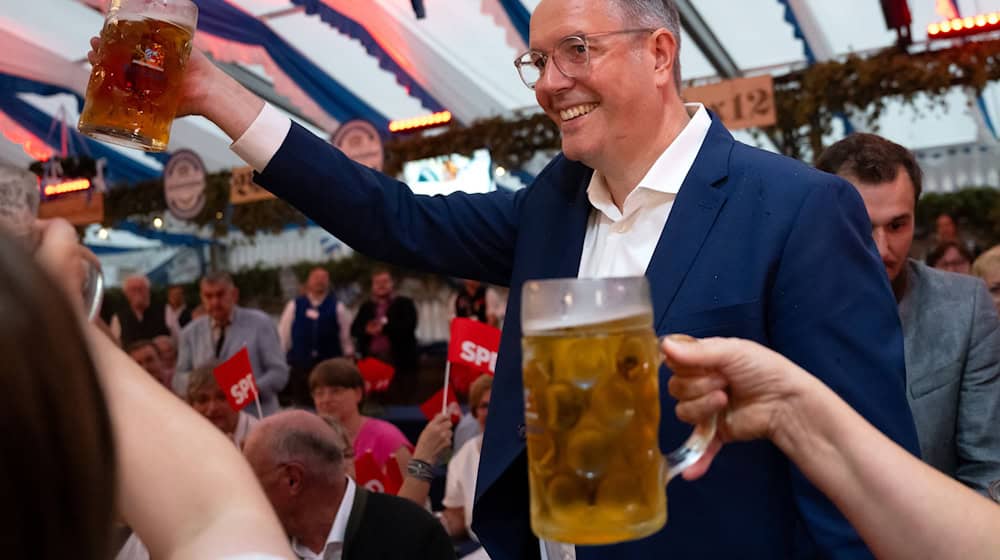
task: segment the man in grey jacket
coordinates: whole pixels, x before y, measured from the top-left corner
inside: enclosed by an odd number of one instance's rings
[[[226,272],[212,272],[203,277],[200,284],[201,298],[207,314],[192,321],[182,330],[174,383],[175,392],[186,397],[187,379],[191,369],[228,360],[243,347],[247,347],[253,372],[260,394],[261,405],[265,416],[278,411],[277,394],[288,382],[288,368],[274,321],[261,311],[236,306],[237,291],[231,277]]]
[[[922,173],[911,152],[896,144],[873,134],[853,134],[828,148],[817,160],[817,168],[842,176],[855,186],[863,198],[872,224],[872,231],[898,303],[904,335],[907,397],[915,420],[924,462],[982,492],[994,480],[1000,479],[1000,321],[984,283],[978,278],[936,270],[907,257],[913,240],[915,204],[920,195]]]

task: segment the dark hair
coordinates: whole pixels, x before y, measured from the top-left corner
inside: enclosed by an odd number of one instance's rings
[[[947,251],[952,248],[956,249],[965,260],[971,264],[973,261],[973,256],[968,250],[959,243],[952,241],[948,241],[937,244],[929,253],[926,258],[926,264],[931,267],[936,266],[937,262],[942,259]]]
[[[211,271],[204,275],[201,280],[201,283],[217,284],[223,284],[235,287],[235,284],[230,274],[225,271]]]
[[[880,184],[896,180],[900,166],[906,171],[913,185],[915,203],[919,199],[922,189],[922,172],[912,153],[904,147],[877,135],[866,133],[854,133],[826,148],[816,160],[816,167],[820,170],[847,178],[853,178],[867,184]]]
[[[126,353],[131,355],[134,352],[148,346],[151,347],[159,354],[159,352],[153,341],[149,339],[141,339],[133,342],[128,345],[125,349]]]
[[[6,360],[0,397],[0,421],[4,428],[0,443],[0,549],[5,557],[49,559],[65,558],[110,559],[116,468],[112,428],[104,396],[75,314],[57,286],[13,239],[0,234],[0,317],[0,353]]]
[[[392,271],[389,267],[382,265],[377,265],[371,269],[370,278],[374,278],[375,277],[383,274],[387,274],[391,277],[394,276]]]
[[[310,392],[319,387],[332,387],[359,388],[364,389],[364,380],[356,364],[349,359],[340,357],[325,360],[317,364],[310,373],[308,381]]]

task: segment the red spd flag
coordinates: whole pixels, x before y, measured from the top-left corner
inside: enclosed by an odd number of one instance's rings
[[[451,325],[448,359],[450,363],[469,366],[476,370],[494,374],[497,355],[500,343],[501,333],[499,329],[471,319],[463,318],[454,318]]]
[[[436,393],[421,405],[420,410],[429,421],[442,411],[443,405],[443,400],[447,397],[447,410],[451,416],[452,423],[457,424],[461,418],[461,409],[454,391],[450,386],[447,389],[447,396],[445,396],[445,389],[443,388]]]
[[[357,365],[364,380],[365,388],[365,393],[378,392],[383,392],[387,390],[394,376],[395,371],[393,366],[375,358],[367,357],[360,360]]]
[[[403,483],[403,477],[397,460],[395,455],[390,455],[384,466],[384,474],[383,483],[385,488],[385,492],[396,496]]]
[[[240,411],[256,398],[258,391],[253,373],[248,351],[246,346],[229,359],[217,367],[213,371],[214,376],[225,395],[230,406],[236,411]]]
[[[355,482],[372,492],[385,493],[386,489],[382,471],[379,467],[373,454],[370,450],[355,459]]]

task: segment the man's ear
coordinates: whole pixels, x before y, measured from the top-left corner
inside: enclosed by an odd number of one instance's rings
[[[654,32],[650,39],[654,53],[654,71],[658,85],[663,85],[673,82],[674,68],[679,61],[677,60],[678,48],[678,43],[677,39],[670,31],[661,28]]]
[[[287,490],[290,495],[296,496],[303,492],[305,472],[301,464],[291,463],[284,466],[283,483],[287,486]]]

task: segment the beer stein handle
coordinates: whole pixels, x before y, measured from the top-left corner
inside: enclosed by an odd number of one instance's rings
[[[713,415],[710,419],[696,426],[689,438],[678,448],[664,456],[667,466],[667,471],[664,483],[668,482],[673,478],[695,463],[702,457],[716,435],[717,415]]]
[[[104,286],[104,279],[102,271],[99,265],[88,261],[85,265],[87,269],[85,282],[82,288],[83,292],[85,309],[88,321],[93,321],[98,315],[100,311],[103,298]]]

